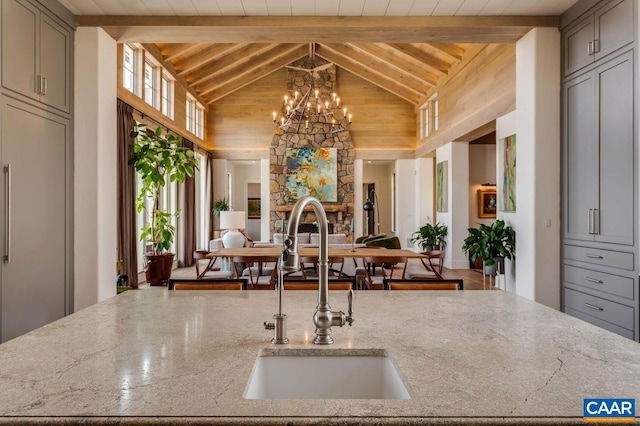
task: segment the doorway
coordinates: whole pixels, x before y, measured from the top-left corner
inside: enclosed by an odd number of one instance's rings
[[[365,202],[363,207],[365,211],[364,213],[363,234],[366,235],[373,235],[379,231],[380,226],[378,222],[376,231],[376,211],[379,207],[376,203],[377,199],[376,184],[373,182],[365,182],[363,185],[363,195],[365,199]],[[379,211],[378,213],[378,219],[379,217]]]
[[[247,181],[247,187],[246,191],[247,197],[246,204],[247,220],[247,232],[255,242],[261,240],[261,185],[259,181]]]

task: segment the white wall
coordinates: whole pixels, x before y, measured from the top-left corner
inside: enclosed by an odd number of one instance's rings
[[[260,196],[262,201],[261,208],[261,241],[270,241],[270,184],[270,159],[262,159],[260,162],[261,190],[261,194]]]
[[[415,192],[414,197],[416,201],[414,214],[416,219],[413,227],[415,232],[427,223],[434,223],[436,218],[435,213],[435,184],[434,180],[435,168],[435,158],[419,158],[415,160]],[[413,249],[421,252],[421,247],[414,243],[413,245],[407,245]],[[403,183],[398,181],[397,185],[399,190],[401,190]]]
[[[469,206],[468,190],[469,174],[469,142],[452,142],[436,150],[436,165],[441,162],[448,161],[448,173],[447,180],[448,184],[447,195],[448,202],[447,212],[436,212],[436,222],[444,223],[448,228],[447,243],[444,266],[451,269],[465,269],[469,267],[469,262],[462,249],[463,243],[468,234],[469,220],[468,214]]]
[[[224,197],[230,198],[227,189],[227,160],[221,159],[213,159],[213,183],[212,187],[213,195],[213,202]],[[219,232],[220,228],[220,222],[218,216],[214,216],[214,225],[213,229]]]
[[[517,255],[517,278],[516,293],[556,309],[560,308],[560,124],[560,33],[554,28],[535,28],[516,43],[516,109],[517,113],[516,150],[517,165],[516,188],[516,214],[502,215],[513,224],[516,233]]]
[[[354,234],[356,238],[362,233],[358,231],[364,229],[364,212],[362,207],[367,198],[363,193],[363,160],[359,159],[354,159],[354,203],[353,207],[354,223]]]
[[[396,234],[400,240],[402,248],[412,248],[414,244],[409,241],[413,233],[419,229],[416,226],[416,213],[415,209],[416,201],[415,194],[417,170],[416,169],[416,161],[412,159],[410,160],[396,160],[395,168],[396,178]]]
[[[363,183],[375,183],[376,193],[378,201],[375,205],[375,221],[380,223],[380,232],[388,234],[391,234],[391,210],[392,206],[391,199],[390,172],[389,164],[376,164],[375,162],[371,164],[367,163],[363,164]],[[364,230],[361,232],[356,232],[357,236],[366,234],[366,219],[363,214],[363,219],[362,228],[355,228]],[[363,194],[364,202],[356,207],[361,209],[369,194]],[[373,230],[377,234],[377,225]],[[360,187],[362,191],[362,183]],[[375,200],[370,201],[375,202]]]
[[[478,191],[483,183],[487,183],[496,184],[497,180],[496,157],[496,144],[469,144],[469,227],[478,227],[479,223],[490,225],[496,219],[490,218],[482,218],[478,217],[479,210],[478,201]]]
[[[117,136],[116,132],[117,86],[115,67],[116,61],[116,42],[100,28],[79,27],[75,34],[74,147],[74,308],[75,312],[116,294],[116,206]]]

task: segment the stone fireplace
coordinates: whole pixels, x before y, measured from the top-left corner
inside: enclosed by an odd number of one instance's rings
[[[277,127],[270,148],[270,236],[275,232],[281,232],[283,219],[288,221],[288,216],[295,201],[288,199],[285,188],[286,166],[286,148],[337,148],[337,202],[322,203],[334,233],[346,233],[350,241],[352,236],[351,227],[354,209],[354,150],[351,136],[348,130],[330,134],[331,124],[321,119],[316,122],[309,122],[308,126],[314,130],[327,133],[308,134],[303,124],[299,130],[289,129],[285,132]],[[303,59],[291,64],[298,69],[288,68],[286,89],[290,97],[297,91],[305,94],[312,83],[323,96],[329,97],[336,89],[336,65],[312,73],[308,71],[328,62],[316,57]],[[310,210],[304,212],[300,222],[310,224],[316,220],[314,212]]]

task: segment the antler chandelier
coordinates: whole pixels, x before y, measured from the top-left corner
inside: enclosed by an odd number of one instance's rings
[[[311,77],[308,88],[304,94],[297,91],[285,95],[280,117],[274,110],[272,120],[279,128],[286,132],[290,132],[310,134],[331,134],[346,131],[352,121],[352,114],[347,112],[347,108],[341,105],[341,101],[335,91],[330,94],[321,92],[315,85],[315,80],[320,78],[319,71],[325,70],[334,64],[328,63],[310,69],[290,66],[288,68],[310,73]],[[313,43],[310,48],[312,61],[315,55],[315,47]]]

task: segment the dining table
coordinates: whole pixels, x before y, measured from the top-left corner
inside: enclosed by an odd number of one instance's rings
[[[362,258],[372,256],[384,255],[386,257],[425,258],[429,257],[425,254],[406,249],[391,249],[383,250],[363,247],[354,249],[346,248],[335,248],[329,247],[328,256],[332,257],[355,258]],[[279,257],[283,251],[282,247],[273,246],[275,247],[253,247],[231,248],[221,248],[206,255],[206,258],[244,256],[260,256]],[[297,252],[299,256],[318,256],[318,247],[300,247]]]
[[[428,259],[427,254],[405,249],[389,249],[381,250],[377,248],[360,247],[356,248],[338,248],[330,246],[328,250],[328,257],[334,257],[351,258],[355,260],[367,257],[384,255],[386,257],[392,257],[412,259]],[[252,247],[230,248],[221,248],[215,251],[209,252],[205,257],[209,259],[222,258],[232,258],[236,256],[253,256],[278,258],[284,249],[280,246],[272,246],[270,247]],[[298,256],[318,256],[318,246],[314,247],[298,247]],[[204,277],[207,272],[212,269],[214,262],[210,262],[198,278]]]

